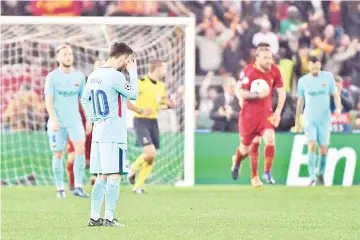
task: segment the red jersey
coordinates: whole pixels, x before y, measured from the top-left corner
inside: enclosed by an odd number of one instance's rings
[[[85,148],[85,154],[87,162],[90,158],[91,148],[92,137],[92,133],[88,133],[90,134],[86,135]],[[86,129],[86,121],[85,114],[82,108],[80,106],[79,110],[82,120],[85,131]],[[74,147],[69,137],[68,142],[68,144],[66,149],[67,153],[71,153],[74,152]]]
[[[84,128],[86,127],[86,119],[85,114],[81,106],[79,109],[79,110],[81,117]]]
[[[270,69],[268,72],[264,72],[258,69],[255,64],[248,64],[240,74],[239,79],[242,85],[242,89],[246,90],[250,90],[251,84],[254,80],[261,79],[266,81],[270,88],[270,93],[267,97],[260,99],[243,99],[243,106],[239,114],[243,116],[255,115],[259,116],[260,113],[261,115],[265,114],[267,115],[272,113],[272,92],[274,88],[279,88],[283,87],[283,83],[280,71],[276,65],[272,64]]]

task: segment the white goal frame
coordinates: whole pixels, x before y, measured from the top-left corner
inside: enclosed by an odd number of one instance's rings
[[[184,180],[175,184],[178,186],[194,186],[195,182],[195,106],[195,33],[195,18],[189,17],[38,17],[28,16],[24,17],[20,16],[0,16],[0,25],[5,24],[9,24],[13,25],[17,24],[28,25],[57,24],[80,25],[100,25],[104,24],[111,25],[127,25],[150,26],[184,26],[185,32],[185,77],[184,84],[185,88],[184,131]]]

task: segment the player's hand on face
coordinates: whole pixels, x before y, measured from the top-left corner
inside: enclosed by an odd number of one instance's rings
[[[153,115],[153,110],[149,108],[144,108],[146,109],[143,109],[142,115],[146,117],[151,115],[152,113]]]
[[[51,123],[52,130],[55,131],[59,131],[60,129],[60,124],[58,120],[57,119],[53,119]]]
[[[86,134],[86,135],[90,134],[92,130],[92,126],[91,122],[87,121],[86,122],[85,128]]]
[[[129,62],[126,64],[126,68],[128,71],[131,70],[136,70],[137,68],[137,64],[135,59],[133,58],[131,58]]]

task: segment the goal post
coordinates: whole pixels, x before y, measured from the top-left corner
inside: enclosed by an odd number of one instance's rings
[[[20,85],[24,82],[30,84],[32,90],[42,95],[45,80],[44,73],[50,71],[56,66],[53,51],[55,46],[64,43],[69,43],[73,48],[75,60],[74,67],[88,75],[92,70],[92,62],[99,57],[108,57],[108,45],[115,40],[125,41],[135,50],[138,63],[139,77],[147,73],[149,60],[155,57],[168,61],[168,74],[164,81],[169,93],[178,103],[177,108],[160,113],[159,126],[161,133],[161,147],[150,182],[156,184],[174,184],[178,186],[193,186],[195,182],[194,151],[195,116],[194,112],[195,100],[195,19],[182,17],[17,17],[0,16],[1,33],[1,100],[0,109],[2,117],[10,104],[19,94]],[[38,184],[52,184],[51,163],[44,124],[31,131],[25,130],[17,131],[8,126],[4,117],[1,121],[1,180],[12,184],[30,174],[35,175]],[[133,134],[129,134],[129,149],[132,162],[142,149],[135,147]],[[20,119],[21,114],[17,110],[17,116],[12,116],[7,120]],[[175,121],[176,128],[172,128],[168,126],[169,121]],[[45,117],[41,116],[31,121],[39,121]],[[26,114],[21,118],[29,118]]]

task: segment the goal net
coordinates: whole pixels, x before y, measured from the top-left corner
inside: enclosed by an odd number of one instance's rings
[[[138,73],[139,77],[143,76],[148,73],[150,60],[155,58],[165,60],[169,68],[164,82],[167,87],[168,97],[176,101],[177,108],[160,112],[159,117],[160,138],[161,147],[155,161],[155,166],[148,182],[154,184],[171,184],[194,185],[193,153],[194,117],[193,111],[194,101],[194,20],[189,18],[119,18],[115,17],[93,18],[37,18],[1,17],[1,102],[0,106],[1,118],[1,176],[2,184],[31,184],[44,185],[53,184],[51,165],[51,157],[46,130],[46,122],[48,117],[45,109],[43,92],[46,74],[56,67],[55,56],[55,48],[60,44],[67,43],[72,47],[75,59],[74,67],[88,75],[92,72],[96,59],[107,59],[109,46],[114,41],[123,41],[130,45],[135,51],[138,64]],[[128,139],[129,161],[133,162],[143,149],[135,146],[135,137],[132,127],[132,115],[129,110],[129,135]]]

